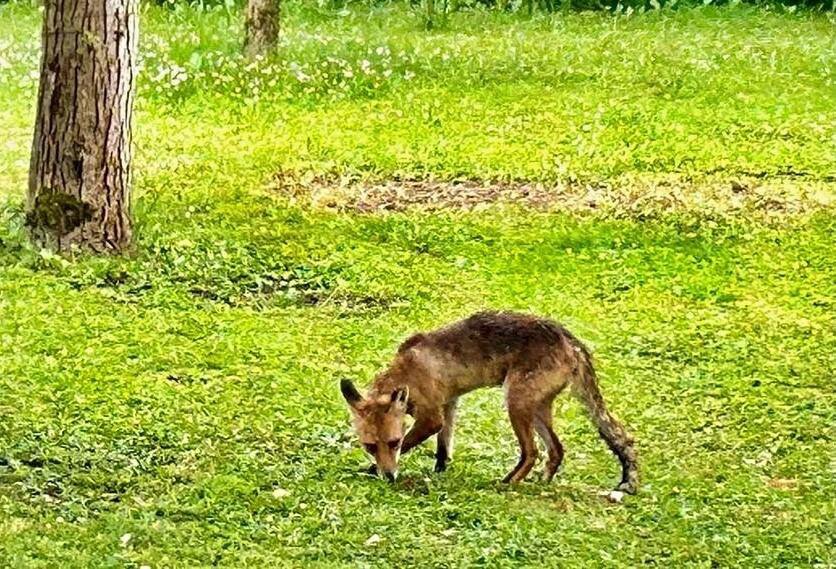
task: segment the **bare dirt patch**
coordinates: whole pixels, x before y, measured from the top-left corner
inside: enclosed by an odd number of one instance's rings
[[[830,208],[836,205],[836,182],[801,180],[788,177],[762,178],[751,176],[732,179],[711,177],[695,180],[677,175],[642,177],[622,177],[610,182],[592,183],[573,182],[557,183],[491,181],[397,180],[374,181],[335,177],[295,176],[280,172],[274,179],[273,189],[297,201],[319,208],[368,213],[419,209],[428,211],[449,210],[480,210],[499,204],[516,204],[544,211],[599,212],[620,217],[648,217],[669,212],[691,212],[703,215],[756,214],[781,217]]]

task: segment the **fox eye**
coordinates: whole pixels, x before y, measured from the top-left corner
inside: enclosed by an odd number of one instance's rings
[[[399,447],[401,443],[401,439],[394,439],[396,440],[392,440],[387,443],[390,449],[395,449]]]
[[[368,453],[374,455],[376,452],[376,448],[377,450],[376,444],[370,443],[364,443],[363,445],[365,449]]]

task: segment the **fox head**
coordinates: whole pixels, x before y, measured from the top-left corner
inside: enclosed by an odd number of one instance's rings
[[[408,395],[408,387],[402,387],[375,398],[366,398],[359,393],[350,380],[343,379],[340,385],[342,393],[352,411],[354,426],[359,439],[364,448],[375,460],[378,474],[393,482],[397,478],[398,463],[403,437]]]

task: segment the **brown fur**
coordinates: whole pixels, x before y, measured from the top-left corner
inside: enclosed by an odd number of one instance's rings
[[[397,475],[398,457],[437,433],[436,471],[444,470],[452,452],[452,438],[456,404],[460,396],[480,387],[499,386],[504,387],[509,417],[521,449],[520,461],[503,481],[513,483],[524,480],[536,462],[537,450],[533,435],[535,431],[543,440],[548,452],[545,474],[547,481],[554,476],[563,459],[563,448],[552,428],[552,401],[568,384],[586,407],[601,436],[622,463],[622,478],[618,490],[634,493],[638,486],[637,460],[632,438],[620,423],[607,409],[597,383],[590,355],[584,345],[562,326],[550,320],[530,315],[507,312],[482,312],[435,331],[414,335],[402,343],[391,365],[376,377],[367,395],[362,397],[348,379],[341,382],[342,391],[353,412],[355,428],[361,441],[375,458],[377,471],[391,479]],[[405,414],[413,415],[415,421],[411,429],[403,435]]]

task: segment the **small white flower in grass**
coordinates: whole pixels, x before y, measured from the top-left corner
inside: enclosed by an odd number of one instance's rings
[[[377,534],[373,534],[366,540],[365,545],[368,546],[373,546],[378,544],[381,540],[381,536]]]
[[[122,546],[122,547],[126,547],[131,540],[132,538],[132,534],[130,533],[124,533],[120,538],[120,542]]]
[[[290,492],[284,489],[280,488],[275,488],[272,492],[272,496],[277,499],[280,499],[286,497],[290,495]]]

